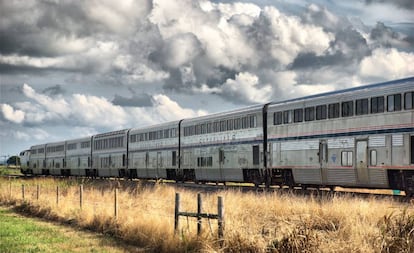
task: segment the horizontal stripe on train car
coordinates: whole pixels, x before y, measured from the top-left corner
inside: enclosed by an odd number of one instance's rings
[[[321,169],[321,167],[309,166],[300,166],[290,165],[286,165],[284,166],[273,166],[269,168],[272,169]],[[389,165],[391,166],[387,166],[383,165],[385,166],[370,166],[366,168],[371,169],[414,169],[414,167],[413,165],[399,166]],[[344,169],[355,170],[356,168],[352,166],[328,166],[323,169]]]
[[[335,133],[317,134],[313,135],[297,136],[282,137],[276,138],[269,138],[268,140],[269,142],[274,141],[283,141],[296,140],[309,139],[322,138],[343,137],[348,136],[369,135],[382,134],[397,133],[401,133],[414,132],[414,127],[409,127],[411,128],[402,128],[386,129],[368,130],[364,131],[344,132]]]

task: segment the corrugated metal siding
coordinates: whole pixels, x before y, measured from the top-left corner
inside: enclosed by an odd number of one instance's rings
[[[354,143],[354,138],[342,138],[338,139],[328,139],[328,147],[331,148],[353,148],[355,144]]]
[[[385,136],[371,136],[370,135],[369,140],[368,146],[371,147],[385,147]]]
[[[369,174],[370,182],[371,185],[380,186],[386,186],[388,185],[387,174],[385,169],[370,169],[368,170]]]
[[[322,183],[321,180],[321,170],[319,169],[294,169],[293,171],[294,179],[296,183],[309,184],[318,184]]]
[[[354,169],[352,168],[346,169],[328,169],[327,172],[327,177],[328,183],[335,184],[355,185],[356,183],[356,173]]]
[[[403,135],[401,134],[396,134],[392,135],[392,146],[403,146]]]
[[[319,147],[319,140],[305,140],[301,141],[293,141],[281,143],[281,150],[284,151],[303,150],[307,150],[318,149]]]

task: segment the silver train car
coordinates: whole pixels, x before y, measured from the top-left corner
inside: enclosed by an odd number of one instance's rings
[[[332,187],[339,186],[404,190],[409,195],[414,193],[414,77],[404,79],[304,97],[290,100],[253,106],[233,111],[186,119],[147,127],[110,132],[74,140],[32,146],[30,150],[21,154],[29,162],[21,169],[24,173],[37,175],[46,174],[68,176],[121,177],[203,182],[246,182],[270,185]]]

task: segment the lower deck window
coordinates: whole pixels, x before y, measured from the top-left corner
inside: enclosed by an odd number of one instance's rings
[[[341,162],[342,166],[352,166],[353,164],[352,159],[353,161],[353,152],[351,151],[342,151],[341,156],[342,157]]]
[[[375,150],[371,150],[370,155],[370,163],[372,166],[376,166],[377,164],[377,151]]]

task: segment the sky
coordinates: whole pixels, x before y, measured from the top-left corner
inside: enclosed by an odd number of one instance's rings
[[[117,1],[109,0],[71,1],[49,0],[0,0],[0,157],[17,154],[33,145],[82,137],[114,130],[133,128],[240,108],[254,104],[260,104],[340,89],[414,76],[414,0],[359,0],[340,1],[324,0],[272,0],[223,1],[191,0],[161,1],[155,0]]]

